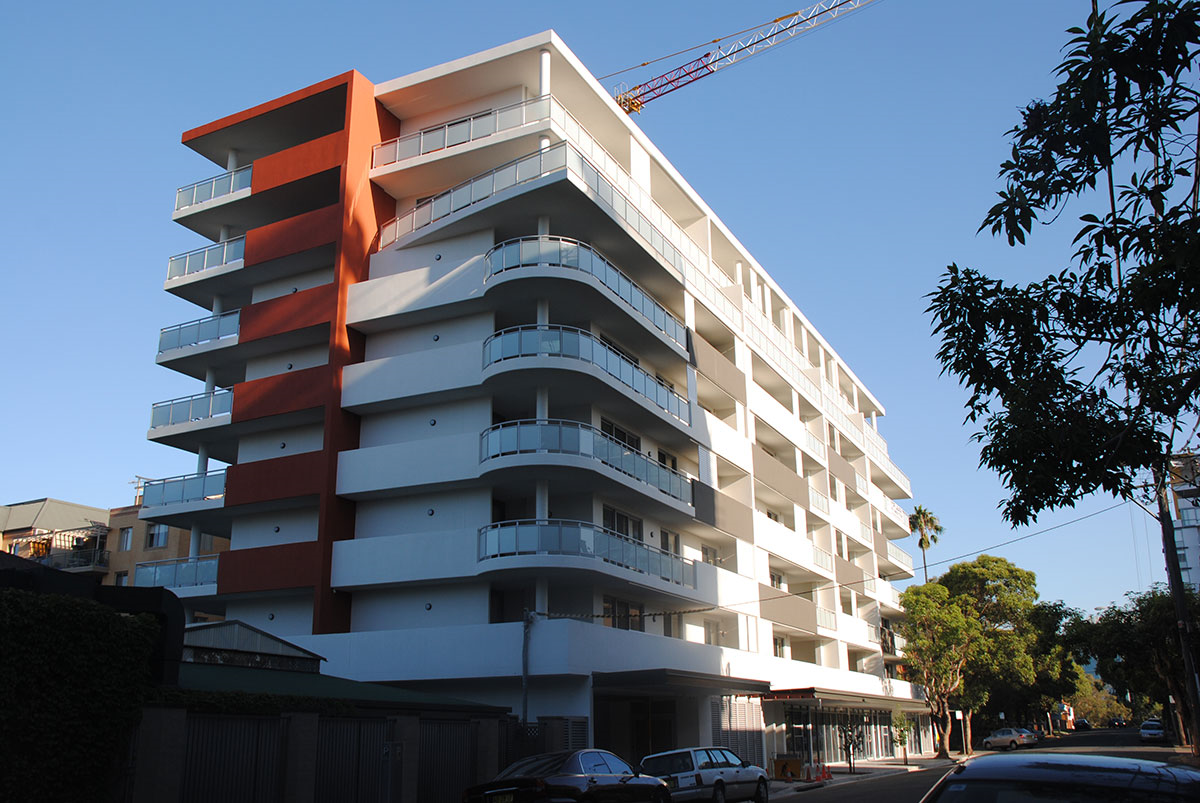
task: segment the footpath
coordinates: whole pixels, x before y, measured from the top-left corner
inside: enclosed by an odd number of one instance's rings
[[[957,763],[957,759],[939,759],[932,756],[913,756],[909,755],[907,766],[901,758],[870,761],[854,761],[854,772],[850,773],[848,765],[844,763],[827,765],[832,775],[824,781],[814,782],[771,780],[770,785],[770,800],[775,801],[798,800],[802,797],[799,793],[819,788],[858,782],[889,775],[900,774],[928,769],[941,769],[946,772]]]

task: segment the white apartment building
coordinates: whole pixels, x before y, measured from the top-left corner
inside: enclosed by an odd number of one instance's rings
[[[884,408],[769,275],[553,32],[546,32],[375,86],[353,71],[185,133],[183,142],[227,172],[178,190],[174,218],[207,244],[170,260],[165,289],[204,307],[205,317],[164,329],[157,362],[206,383],[197,395],[156,404],[149,438],[197,454],[197,472],[147,483],[142,517],[192,529],[195,549],[170,576],[189,608],[243,621],[325,656],[324,672],[496,703],[563,733],[562,744],[595,744],[632,758],[678,745],[722,743],[759,762],[798,756],[838,759],[837,724],[863,726],[867,755],[891,755],[890,715],[925,711],[919,691],[899,677],[900,647],[890,625],[901,613],[892,580],[912,578],[912,558],[894,543],[910,534],[899,500],[911,493],[876,427]],[[201,534],[229,535],[230,550],[216,557],[197,554]]]

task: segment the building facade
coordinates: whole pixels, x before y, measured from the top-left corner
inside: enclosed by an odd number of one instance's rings
[[[142,518],[190,530],[192,565],[205,533],[231,539],[210,581],[175,588],[186,602],[279,635],[327,658],[331,674],[411,686],[511,707],[523,717],[563,731],[563,744],[597,744],[631,757],[677,744],[718,742],[757,758],[833,753],[837,724],[863,728],[868,752],[890,755],[889,714],[924,709],[918,691],[898,676],[902,649],[889,624],[902,615],[891,579],[912,578],[912,559],[894,543],[910,533],[898,502],[911,493],[876,427],[884,409],[767,273],[558,38],[548,32],[375,86],[354,71],[189,131],[182,142],[227,172],[179,189],[173,218],[207,243],[170,259],[165,289],[202,307],[205,316],[163,329],[157,362],[205,384],[195,395],[155,404],[149,438],[196,454],[196,472],[146,483]]]

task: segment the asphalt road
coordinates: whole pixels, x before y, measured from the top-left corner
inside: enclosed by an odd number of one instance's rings
[[[944,775],[947,767],[900,774],[895,774],[825,787],[787,796],[787,800],[798,800],[813,803],[832,803],[836,801],[886,800],[890,803],[918,803],[923,795]],[[1138,740],[1138,730],[1135,726],[1122,729],[1102,729],[1070,734],[1037,747],[1022,749],[1053,752],[1096,753],[1104,755],[1166,761],[1177,754],[1173,747],[1162,745],[1141,745]]]

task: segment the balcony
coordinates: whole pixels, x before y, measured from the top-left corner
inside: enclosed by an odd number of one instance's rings
[[[483,345],[483,368],[514,358],[546,356],[578,360],[596,366],[625,386],[665,412],[686,424],[690,424],[690,408],[688,400],[676,393],[658,378],[644,370],[585,330],[563,326],[521,326],[502,330],[488,338]]]
[[[827,460],[827,446],[815,435],[806,429],[804,431],[804,442],[801,447],[823,461]]]
[[[137,563],[134,572],[134,586],[145,587],[182,588],[216,584],[217,578],[218,554],[192,558],[187,558]]]
[[[822,513],[828,516],[830,512],[829,498],[823,493],[810,486],[809,491],[809,496],[812,509]]]
[[[694,562],[589,522],[551,519],[506,521],[488,525],[478,531],[478,558],[481,562],[493,558],[522,555],[563,555],[596,559],[689,588],[696,588],[696,575]]]
[[[691,505],[693,501],[691,480],[685,475],[648,458],[590,425],[564,420],[521,420],[494,425],[481,434],[481,462],[508,455],[545,453],[572,455],[594,459],[619,472],[648,485],[669,496]]]
[[[561,237],[528,237],[510,240],[497,245],[485,255],[489,278],[517,268],[544,266],[557,267],[579,271],[595,278],[647,322],[682,348],[687,349],[686,327],[679,320],[598,252],[582,242]]]
[[[893,563],[905,569],[911,574],[914,570],[914,566],[912,557],[894,543],[889,541],[887,544],[887,558]]]
[[[222,415],[231,414],[233,395],[231,390],[220,390],[156,403],[152,408],[151,429],[210,419]]]
[[[142,507],[147,508],[224,499],[225,490],[225,470],[220,470],[147,481],[143,487]]]
[[[816,621],[818,626],[833,630],[837,630],[838,625],[837,614],[832,610],[819,606],[816,608]]]
[[[552,99],[543,96],[507,106],[443,125],[429,128],[416,133],[399,137],[376,145],[373,150],[372,169],[386,166],[408,159],[488,137],[501,132],[517,128],[529,123],[549,119]]]
[[[176,190],[175,212],[233,194],[241,190],[251,188],[252,166],[245,166]]]
[[[167,281],[227,266],[231,266],[244,259],[245,236],[228,240],[171,257],[168,264]]]
[[[108,571],[110,553],[107,549],[75,549],[67,551],[53,551],[46,555],[30,559],[50,568],[71,572]]]
[[[813,556],[815,565],[830,572],[834,571],[834,565],[832,553],[814,545],[813,548]]]
[[[239,331],[240,309],[164,328],[160,331],[159,354],[175,349],[198,345],[228,338],[236,337]]]

